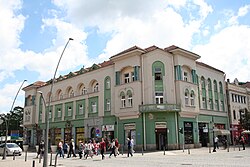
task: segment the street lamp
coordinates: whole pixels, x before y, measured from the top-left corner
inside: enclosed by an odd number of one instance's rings
[[[43,167],[47,167],[48,165],[48,140],[49,124],[49,114],[51,106],[50,106],[52,99],[51,95],[52,95],[53,86],[55,81],[55,77],[61,60],[65,50],[69,42],[69,41],[73,40],[73,38],[69,38],[62,52],[56,67],[52,81],[51,86],[49,97],[48,107],[48,111],[47,113],[45,108],[45,149],[44,156]]]
[[[6,150],[7,144],[8,130],[8,123],[7,114],[4,119],[5,120],[6,128],[5,140],[5,144],[3,154],[2,160],[3,158],[3,160],[6,159]],[[12,104],[10,111],[12,111],[17,97],[24,83],[25,82],[28,80],[24,80],[18,90]]]

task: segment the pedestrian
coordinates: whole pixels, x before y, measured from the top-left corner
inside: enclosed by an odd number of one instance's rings
[[[58,144],[58,149],[57,156],[59,153],[60,157],[61,157],[65,158],[64,157],[63,145],[63,141],[61,140]]]
[[[81,141],[79,141],[79,152],[78,153],[81,160],[82,156],[82,155],[84,151],[84,143]]]
[[[71,153],[73,156],[74,157],[76,157],[75,152],[75,144],[74,139],[71,139],[71,141],[69,145],[69,150],[67,158],[71,157]]]
[[[85,160],[88,154],[88,145],[87,141],[85,141],[84,148],[84,156]]]
[[[214,143],[215,147],[214,145],[215,149],[217,149],[215,148],[219,149],[218,143],[219,139],[217,136],[214,138]]]
[[[117,138],[115,140],[115,148],[116,146],[115,150],[115,154],[118,155],[119,155],[119,149],[120,145]]]
[[[110,144],[111,152],[109,156],[110,159],[111,157],[111,156],[113,153],[116,158],[116,156],[115,149],[116,151],[115,140],[113,138],[112,141]]]
[[[85,157],[86,160],[89,155],[92,159],[93,157],[93,151],[94,147],[91,140],[90,139],[87,145],[87,153]]]
[[[132,150],[132,144],[130,138],[127,138],[127,140],[128,152],[127,156],[128,158],[130,154],[132,158],[133,155]]]
[[[43,157],[44,153],[45,146],[44,145],[44,140],[40,140],[42,141],[40,142],[38,148],[37,157],[36,157],[37,159],[40,154],[41,159]]]
[[[131,139],[131,149],[132,153],[136,152],[134,150],[134,145],[135,145],[133,137]]]
[[[239,140],[242,145],[244,151],[245,149],[245,139],[244,135],[241,135],[240,138],[240,140]]]
[[[69,147],[67,143],[65,141],[63,144],[63,150],[64,154],[68,154],[68,149]]]
[[[106,144],[104,140],[104,138],[102,138],[102,141],[100,143],[100,148],[102,157],[102,161],[105,157],[104,154],[106,151]]]

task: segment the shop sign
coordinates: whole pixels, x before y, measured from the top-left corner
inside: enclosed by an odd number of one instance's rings
[[[136,127],[135,123],[131,123],[133,124],[125,124],[124,126],[124,130],[132,130],[136,129]]]
[[[114,125],[103,125],[102,127],[102,131],[114,131]]]
[[[155,122],[155,128],[159,129],[160,128],[167,128],[166,122]]]

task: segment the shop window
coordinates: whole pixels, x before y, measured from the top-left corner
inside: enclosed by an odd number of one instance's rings
[[[193,123],[191,122],[184,122],[184,130],[185,140],[185,144],[193,144],[194,143],[193,140],[194,142],[193,135]]]

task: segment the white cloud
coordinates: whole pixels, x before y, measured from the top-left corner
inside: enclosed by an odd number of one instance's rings
[[[234,25],[234,24],[238,24],[239,23],[238,20],[240,17],[244,17],[249,11],[250,9],[250,5],[246,5],[240,8],[239,9],[237,15],[233,15],[229,20],[229,24]]]
[[[0,104],[1,108],[0,109],[0,113],[5,113],[9,112],[14,101],[14,97],[15,97],[23,81],[21,82],[16,82],[12,84],[7,84],[1,89],[0,90]],[[23,103],[24,95],[24,91],[20,90],[20,92],[19,92],[16,100],[13,107],[17,106],[21,106],[25,105]],[[28,85],[25,82],[23,86]]]
[[[228,78],[232,79],[237,78],[241,81],[245,81],[250,78],[250,73],[247,71],[250,71],[250,66],[249,62],[250,56],[249,57],[250,47],[249,45],[250,41],[250,30],[249,26],[235,26],[228,27],[223,29],[217,34],[213,35],[210,39],[209,43],[204,45],[198,45],[193,48],[193,51],[201,56],[201,61],[225,72]]]

